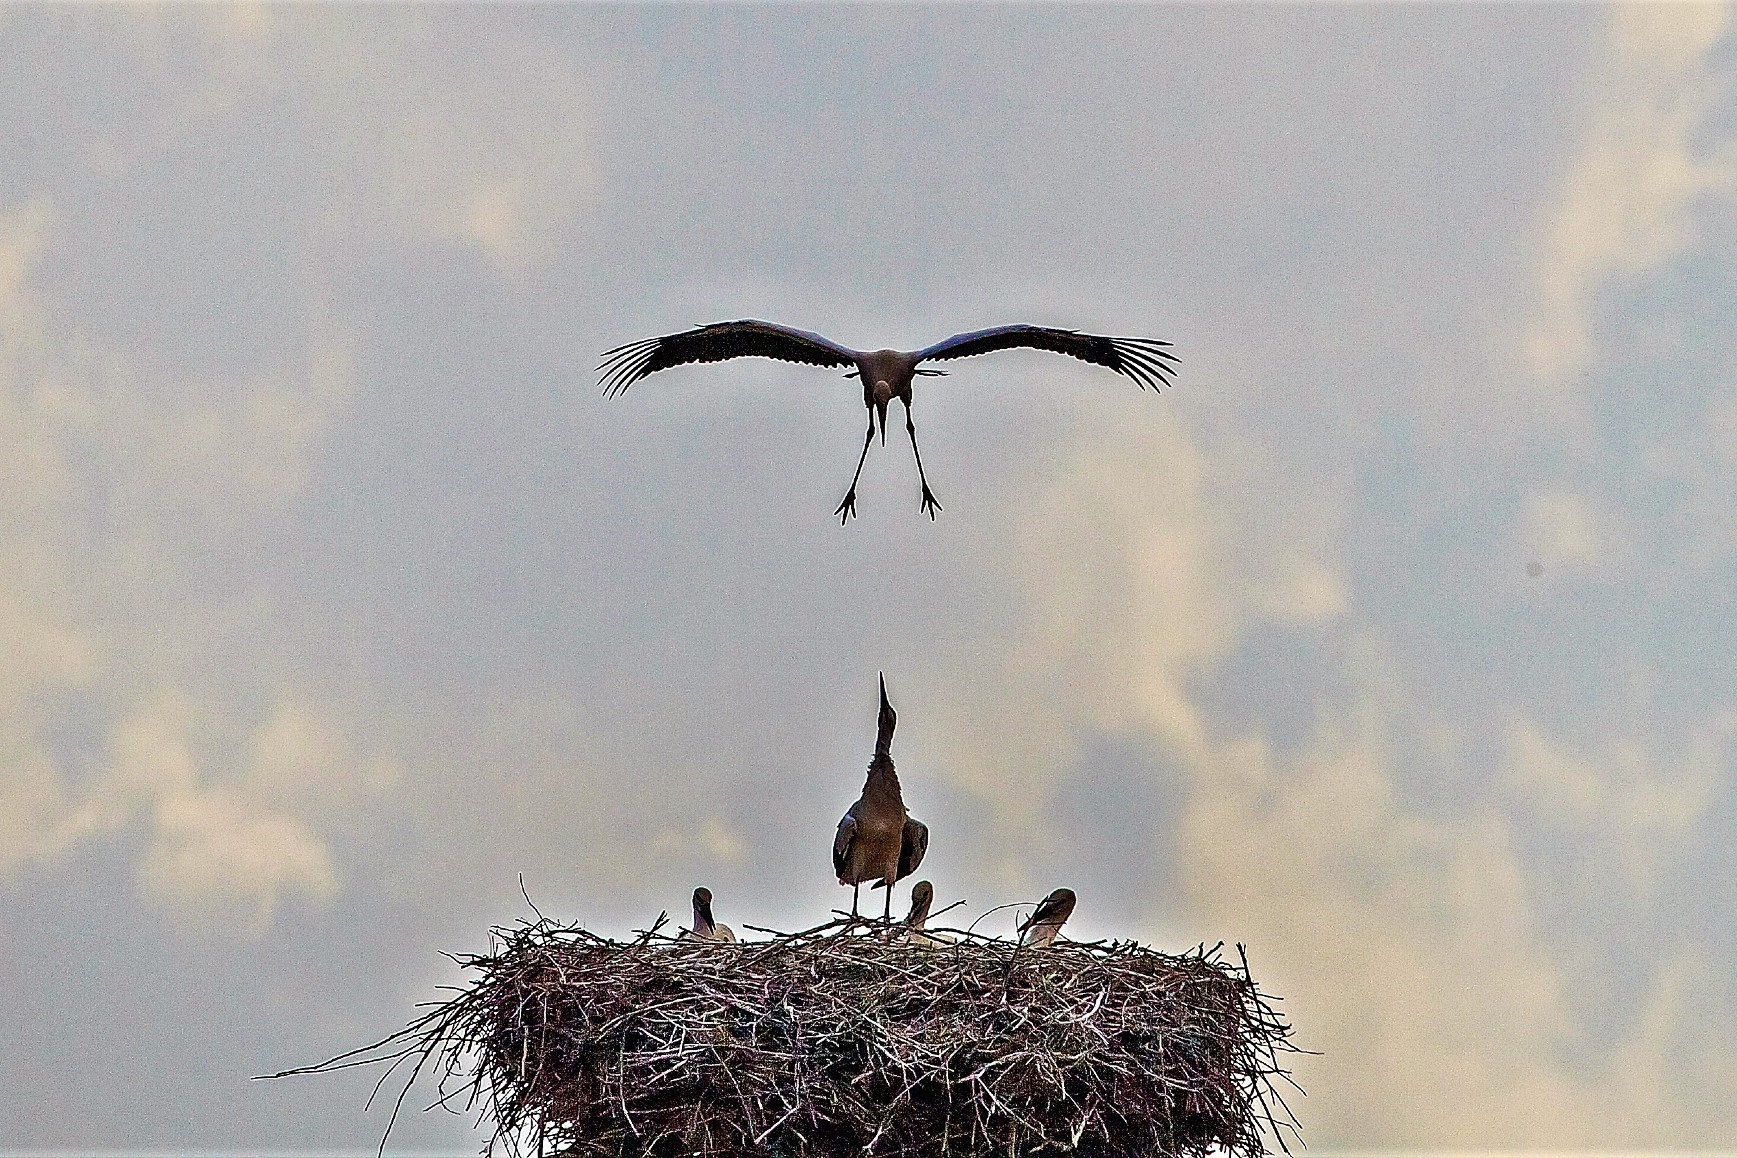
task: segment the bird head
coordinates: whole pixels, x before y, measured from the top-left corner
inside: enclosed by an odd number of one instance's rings
[[[1076,901],[1075,893],[1069,888],[1059,888],[1054,890],[1044,898],[1030,915],[1018,928],[1021,933],[1038,922],[1059,925],[1069,917],[1074,908]]]
[[[907,926],[920,929],[926,920],[933,903],[933,887],[931,882],[924,880],[919,882],[912,888],[910,913],[906,920]]]
[[[709,928],[713,922],[711,913],[712,895],[706,887],[699,887],[694,890],[693,897],[693,906],[696,931],[702,931],[697,927],[703,924]]]
[[[883,673],[880,679],[880,703],[876,749],[877,754],[890,754],[890,746],[896,724],[896,714],[887,697]]]

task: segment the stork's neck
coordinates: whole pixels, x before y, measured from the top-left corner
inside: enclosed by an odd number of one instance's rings
[[[865,799],[877,797],[891,800],[902,804],[902,796],[898,777],[891,756],[883,752],[878,752],[870,763],[863,793]]]

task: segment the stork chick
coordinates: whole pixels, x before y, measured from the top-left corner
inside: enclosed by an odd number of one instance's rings
[[[737,938],[730,927],[715,921],[712,912],[712,895],[707,888],[699,887],[694,890],[692,900],[693,924],[691,929],[683,933],[680,939],[711,942],[735,942]]]
[[[906,927],[914,931],[922,931],[933,904],[933,886],[929,880],[918,881],[912,890],[910,911],[904,921]]]
[[[949,946],[953,942],[923,931],[932,907],[934,894],[931,882],[925,880],[917,883],[912,890],[910,911],[902,923],[904,928],[899,933],[900,938],[920,949],[937,949]]]
[[[1036,948],[1047,948],[1052,946],[1061,928],[1075,907],[1076,897],[1072,889],[1058,888],[1045,897],[1033,912],[1019,928],[1021,945]]]

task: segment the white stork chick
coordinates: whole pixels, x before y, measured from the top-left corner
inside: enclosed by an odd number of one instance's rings
[[[933,887],[931,882],[924,880],[914,885],[911,896],[911,910],[903,922],[904,929],[903,938],[919,948],[940,948],[952,943],[948,940],[925,932],[924,928],[933,904]]]
[[[694,890],[692,901],[693,915],[693,927],[683,933],[680,939],[685,940],[712,942],[735,942],[737,938],[730,927],[715,921],[712,914],[712,895],[707,888],[699,887]]]
[[[1036,948],[1047,948],[1052,946],[1061,928],[1075,907],[1076,897],[1072,889],[1058,888],[1045,897],[1033,912],[1019,928],[1021,945]]]

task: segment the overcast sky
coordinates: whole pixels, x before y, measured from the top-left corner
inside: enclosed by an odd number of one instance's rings
[[[1081,897],[1071,932],[1169,947],[1238,940],[1298,1028],[1305,1136],[1314,1148],[1737,1147],[1737,103],[1737,33],[1725,8],[1449,7],[0,8],[0,990],[0,1141],[25,1148],[371,1148],[385,1116],[361,1111],[371,1075],[247,1082],[382,1036],[457,973],[438,953],[482,949],[488,927],[542,911],[621,935],[710,885],[722,921],[795,927],[847,902],[826,861],[834,823],[860,789],[885,671],[907,803],[934,833],[924,875],[974,913],[1070,884]],[[740,316],[776,319],[861,347],[915,347],[978,326],[1024,321],[1172,340],[1183,362],[1176,389],[1154,396],[1103,370],[1032,351],[963,361],[919,384],[915,415],[940,519],[923,518],[907,442],[872,447],[851,526],[834,521],[864,424],[857,385],[830,371],[757,361],[671,371],[605,401],[593,369],[607,346]],[[401,1122],[394,1146],[466,1151],[483,1141],[466,1121],[432,1113]]]

